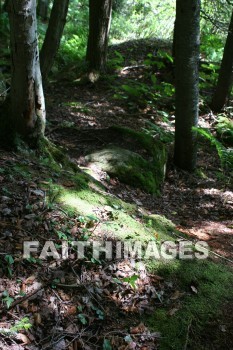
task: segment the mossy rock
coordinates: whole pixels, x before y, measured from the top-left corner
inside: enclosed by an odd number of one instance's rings
[[[158,194],[162,183],[164,178],[166,158],[162,154],[161,158],[161,162],[155,162],[154,158],[148,160],[143,157],[137,153],[129,150],[118,147],[109,147],[95,152],[91,154],[86,156],[86,160],[90,163],[94,163],[97,167],[106,172],[110,175],[118,177],[119,180],[123,182],[134,186],[139,187],[146,191],[150,193],[154,193]],[[158,152],[162,151],[159,148]]]

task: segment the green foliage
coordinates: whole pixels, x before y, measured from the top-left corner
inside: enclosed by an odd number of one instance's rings
[[[13,255],[6,255],[4,259],[6,263],[7,271],[9,276],[12,277],[13,273],[13,269],[14,259],[12,256]]]
[[[232,169],[233,167],[233,149],[227,148],[219,141],[214,137],[208,129],[202,128],[193,127],[193,130],[198,132],[199,134],[205,138],[210,141],[210,142],[216,149],[221,162],[221,166],[225,169]]]
[[[38,43],[40,50],[41,48],[42,47],[46,32],[47,28],[47,24],[43,22],[40,21],[40,19],[38,19],[38,26],[37,24],[38,32]]]
[[[86,49],[88,33],[88,0],[81,0],[77,2],[76,0],[70,0],[66,23],[59,50],[56,58],[56,62],[53,68],[55,72],[57,67],[59,70],[63,68],[71,65],[75,65],[79,66],[82,62],[84,58]],[[39,45],[41,47],[44,39],[47,28],[47,23],[42,22],[38,19]]]
[[[139,276],[137,275],[132,275],[132,276],[124,278],[123,277],[123,282],[125,282],[129,283],[132,288],[135,289],[136,289],[136,281],[138,280]]]
[[[113,70],[117,70],[122,68],[124,61],[125,60],[123,56],[120,52],[115,50],[114,52],[114,56],[108,61],[108,67]]]
[[[218,116],[216,128],[218,134],[222,141],[231,146],[233,146],[233,121],[228,117],[224,114]]]
[[[218,77],[219,69],[219,65],[218,65],[211,63],[205,63],[200,65],[199,78],[200,76],[200,84],[199,82],[200,89],[212,89],[213,87],[216,83]]]
[[[82,60],[85,54],[86,44],[86,33],[84,31],[78,34],[74,34],[71,26],[67,29],[67,32],[63,37],[62,39],[58,57],[61,62],[62,63],[66,65]]]
[[[228,0],[223,0],[213,1],[211,2],[207,0],[203,0],[202,3],[201,22],[201,26],[202,32],[210,34],[216,34],[220,36],[224,39],[225,36],[227,32],[230,19],[232,11],[232,6],[228,6],[230,4]]]
[[[146,128],[144,129],[145,133],[149,134],[151,136],[155,139],[157,139],[164,143],[170,143],[174,141],[174,133],[164,129],[164,128],[149,121],[146,121]]]
[[[173,59],[170,55],[163,51],[159,51],[157,56],[155,56],[151,53],[147,54],[147,59],[143,62],[149,68],[146,71],[144,78],[145,82],[141,81],[133,80],[128,79],[127,84],[124,84],[116,88],[116,93],[113,97],[120,99],[125,99],[129,101],[128,105],[132,108],[138,107],[140,108],[144,108],[150,105],[153,105],[159,102],[160,103],[165,100],[173,98],[175,90],[173,84],[171,83],[173,79]],[[160,78],[157,79],[156,73],[159,73]]]
[[[125,99],[129,101],[129,106],[134,107],[144,108],[148,106],[148,105],[152,105],[159,101],[163,99],[171,98],[174,94],[174,87],[172,84],[164,82],[158,84],[155,76],[151,74],[151,80],[152,84],[148,84],[132,80],[128,84],[120,85],[122,86],[116,90],[118,90],[114,97],[120,99]]]
[[[143,83],[137,82],[133,82],[132,80],[131,84],[133,85],[126,85],[126,84],[121,86],[122,90],[126,93],[122,96],[132,101],[140,107],[146,107],[149,101],[149,99],[152,99],[153,101],[153,95],[151,94],[149,89],[147,85]]]
[[[154,95],[151,93],[149,88],[146,84],[142,83],[132,80],[133,81],[129,81],[130,85],[128,84],[121,85],[118,89],[117,87],[117,93],[114,94],[114,97],[118,99],[125,99],[129,101],[129,105],[132,109],[132,107],[137,107],[144,108],[148,105],[146,104],[152,103],[154,99]]]
[[[30,322],[28,317],[24,317],[13,326],[9,329],[13,332],[18,332],[23,330],[27,330],[31,328],[32,326],[32,324]]]
[[[9,309],[14,300],[11,296],[10,298],[8,291],[4,291],[2,296],[3,296],[2,300],[6,305],[8,309]]]
[[[171,0],[166,0],[162,2],[157,0],[151,0],[150,2],[142,0],[127,0],[125,1],[117,1],[117,5],[113,7],[113,19],[111,31],[111,35],[112,41],[122,41],[122,38],[126,40],[150,37],[159,37],[164,39],[171,38],[174,23],[175,11],[175,3]]]
[[[154,66],[159,70],[166,67],[168,65],[173,64],[173,57],[166,52],[164,51],[159,50],[157,54],[155,56],[152,52],[147,55],[147,59],[143,62],[148,66],[154,67],[152,66]]]
[[[104,339],[103,346],[103,350],[112,350],[112,347],[110,341],[108,339]]]
[[[8,14],[6,13],[0,13],[0,33],[1,37],[5,37],[5,38],[9,37],[9,33],[10,29],[9,22]]]
[[[209,32],[210,28],[208,26],[204,31],[204,32],[201,38],[201,45],[200,49],[202,54],[205,58],[207,60],[213,62],[217,62],[221,61],[222,57],[223,51],[224,46],[222,37],[216,34],[213,34]]]
[[[80,322],[84,325],[88,324],[88,320],[85,314],[81,313],[79,315],[78,313],[78,318]]]

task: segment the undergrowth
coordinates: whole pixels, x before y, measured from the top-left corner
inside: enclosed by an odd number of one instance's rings
[[[232,170],[233,168],[233,149],[231,148],[225,147],[222,142],[221,142],[215,137],[213,135],[208,129],[202,128],[198,128],[194,127],[193,130],[197,131],[198,135],[199,134],[209,141],[210,141],[211,145],[212,145],[216,148],[221,164],[222,168],[226,170]]]

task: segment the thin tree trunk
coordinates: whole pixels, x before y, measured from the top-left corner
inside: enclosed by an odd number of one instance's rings
[[[54,0],[53,6],[51,12],[49,23],[46,34],[45,39],[41,51],[40,55],[41,65],[41,69],[43,80],[47,79],[47,77],[51,69],[54,62],[55,57],[58,50],[66,21],[67,12],[68,10],[69,0]]]
[[[173,35],[172,50],[172,56],[175,61],[175,54],[176,40],[176,19],[174,23]]]
[[[45,105],[40,68],[38,47],[37,32],[36,5],[36,0],[9,0],[9,11],[11,38],[12,75],[11,83],[10,104],[9,111],[11,124],[11,128],[15,132],[19,134],[28,141],[36,142],[43,135],[45,127]]]
[[[198,67],[199,63],[200,29],[200,0],[177,0],[176,9],[176,29],[175,52],[175,69],[176,91],[176,110],[175,133],[175,147],[174,158],[175,164],[181,168],[189,171],[194,169],[196,165],[196,134],[192,129],[193,126],[197,126],[198,120],[198,114],[199,92],[198,86],[199,80]]]
[[[3,0],[2,11],[3,12],[7,12],[8,7],[9,3],[9,0],[5,0],[4,2]]]
[[[46,21],[48,18],[48,12],[49,4],[49,0],[39,0],[38,2],[37,11],[39,18],[40,16],[42,20]]]
[[[225,46],[222,60],[216,89],[212,100],[211,107],[215,112],[220,112],[224,106],[226,102],[229,93],[232,86],[233,78],[233,11],[230,24],[227,38]]]
[[[89,0],[89,32],[87,50],[86,58],[90,71],[104,72],[106,68],[107,55],[108,41],[109,33],[111,22],[112,4],[112,0]]]

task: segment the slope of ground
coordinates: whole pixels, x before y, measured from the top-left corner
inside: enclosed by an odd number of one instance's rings
[[[63,158],[56,163],[48,152],[37,154],[30,151],[10,152],[0,150],[0,179],[1,185],[0,220],[0,290],[1,296],[0,349],[38,350],[87,349],[119,350],[192,349],[233,349],[232,276],[232,250],[233,240],[232,211],[233,197],[230,179],[222,169],[214,149],[201,140],[198,155],[198,170],[192,174],[180,171],[172,165],[172,142],[168,142],[169,159],[165,182],[160,196],[150,195],[139,189],[122,183],[95,168],[90,169],[83,165],[83,157],[88,153],[100,148],[113,139],[109,127],[114,125],[126,126],[138,131],[148,127],[148,121],[163,127],[166,132],[155,136],[162,138],[174,131],[173,97],[148,106],[138,106],[133,99],[116,99],[120,87],[132,80],[148,80],[146,67],[140,67],[144,58],[135,56],[141,50],[134,47],[134,63],[127,58],[127,69],[122,69],[112,77],[101,81],[96,84],[80,85],[75,77],[71,83],[70,77],[49,84],[46,98],[48,114],[47,136],[57,144],[63,147],[72,160],[72,164]],[[187,237],[194,245],[197,240],[207,241],[213,253],[208,260],[194,259],[190,261],[179,259],[168,261],[161,257],[156,259],[117,257],[117,242],[130,244],[136,240],[144,246],[149,242],[153,242],[160,248],[165,241],[175,244],[176,250]],[[54,255],[44,261],[39,253],[48,239],[60,255],[62,244],[69,245],[69,259],[57,259]],[[113,247],[113,259],[106,259],[104,255],[93,256],[92,245],[99,240],[108,241]],[[38,251],[28,258],[22,255],[24,241],[39,241]],[[70,242],[74,241],[91,242],[84,258],[78,259],[77,252]],[[202,114],[201,124],[210,125],[215,119],[211,114]],[[82,165],[80,171],[76,165]],[[138,67],[129,68],[131,64]]]

